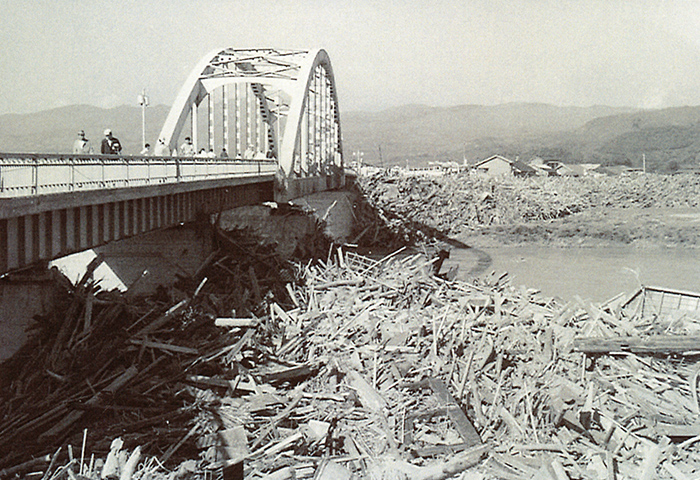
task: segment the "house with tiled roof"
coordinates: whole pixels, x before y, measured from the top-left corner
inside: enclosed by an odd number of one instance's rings
[[[536,169],[519,160],[513,161],[500,155],[494,155],[474,165],[473,169],[479,173],[490,176],[504,176],[508,175],[523,176],[537,175]]]
[[[513,162],[509,159],[500,155],[494,155],[481,161],[474,165],[473,169],[477,172],[491,176],[500,176],[512,174],[512,166]]]

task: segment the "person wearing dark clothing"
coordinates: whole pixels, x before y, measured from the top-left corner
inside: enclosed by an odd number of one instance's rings
[[[106,129],[104,132],[105,138],[103,138],[101,145],[101,154],[111,154],[116,155],[120,154],[122,149],[121,145],[119,141],[116,137],[112,136],[112,133],[110,129]]]

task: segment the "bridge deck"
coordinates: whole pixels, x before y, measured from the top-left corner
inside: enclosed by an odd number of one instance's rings
[[[82,155],[12,154],[0,153],[0,198],[7,198],[95,190],[175,183],[235,177],[251,177],[276,173],[277,163],[273,160],[241,160],[226,158],[186,157],[154,157],[98,155]]]
[[[240,161],[232,159],[93,156],[0,154],[0,274],[43,260],[48,260],[97,246],[111,241],[193,220],[198,216],[236,207],[273,200],[277,163],[269,160]]]

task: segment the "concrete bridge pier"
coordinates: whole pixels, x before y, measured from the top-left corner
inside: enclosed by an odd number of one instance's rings
[[[26,329],[34,316],[46,314],[53,305],[52,298],[52,287],[53,282],[48,274],[45,272],[37,274],[28,274],[0,280],[0,361],[8,357],[20,348],[27,338]]]
[[[168,287],[176,282],[179,276],[184,277],[193,276],[212,251],[212,239],[206,217],[202,221],[150,232],[110,243],[61,258],[48,263],[48,267],[57,267],[73,284],[83,276],[89,263],[100,254],[103,260],[92,275],[102,290],[127,290],[133,295],[152,293],[160,285]],[[50,272],[37,267],[30,271],[11,274],[0,280],[0,361],[10,356],[20,348],[27,338],[26,330],[34,316],[47,314],[53,307],[53,281]]]

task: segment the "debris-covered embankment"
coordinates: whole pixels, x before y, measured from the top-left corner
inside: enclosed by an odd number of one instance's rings
[[[696,358],[678,338],[697,331],[689,318],[651,321],[623,308],[620,298],[600,307],[587,304],[563,305],[525,289],[514,289],[503,276],[468,283],[445,281],[433,274],[432,260],[421,255],[389,255],[377,261],[335,248],[322,259],[293,265],[279,260],[266,245],[219,231],[219,248],[191,278],[183,278],[177,287],[145,300],[97,289],[89,274],[74,286],[59,277],[59,306],[51,317],[38,319],[32,342],[20,353],[2,365],[1,478],[170,478],[461,479],[685,478],[700,471]],[[636,352],[634,345],[654,334],[666,342],[665,354],[692,356],[655,356]],[[582,352],[600,342],[589,337],[613,339],[622,355],[596,348],[595,358]]]
[[[399,169],[360,177],[359,182],[368,194],[369,202],[396,223],[412,224],[441,232],[445,235],[458,238],[471,245],[485,242],[510,243],[528,242],[570,244],[605,243],[698,246],[700,241],[696,220],[700,217],[700,176],[690,174],[676,175],[659,175],[563,177],[495,178],[464,173],[446,173],[442,175],[409,175]]]

